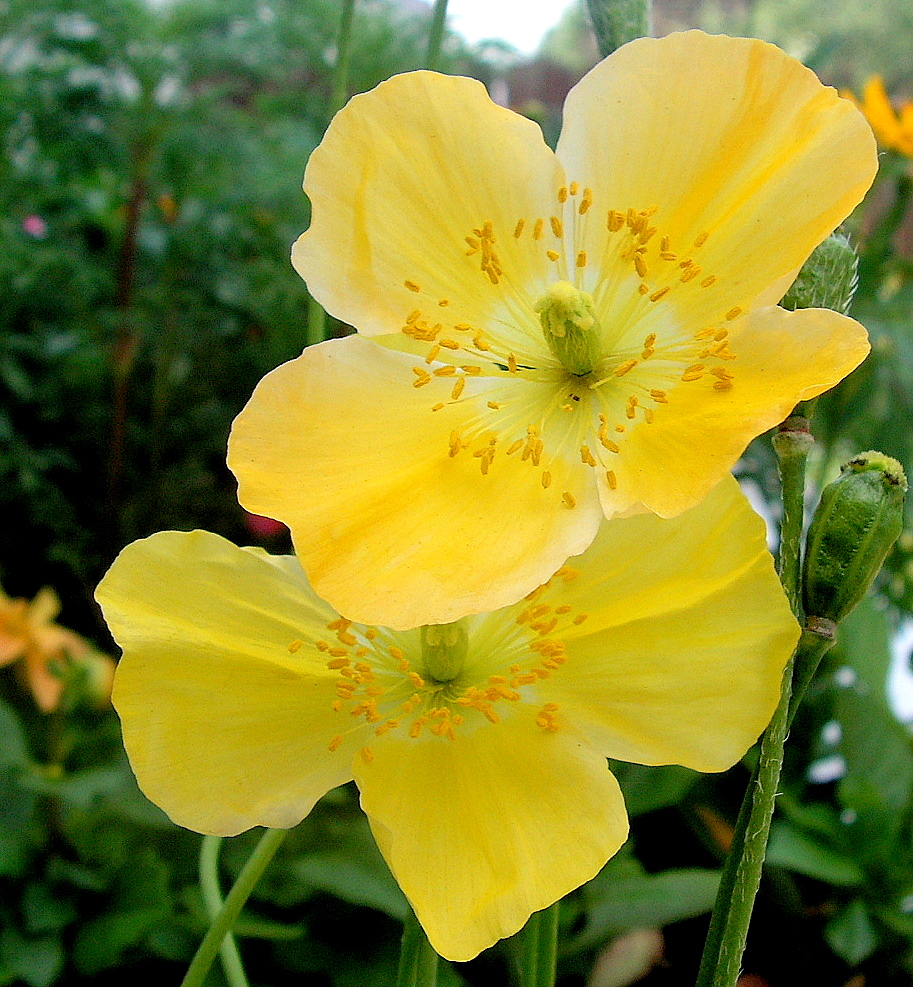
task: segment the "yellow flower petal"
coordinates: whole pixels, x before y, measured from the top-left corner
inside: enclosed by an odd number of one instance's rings
[[[566,582],[559,578],[541,600],[588,614],[585,620],[562,633],[568,660],[538,687],[542,697],[556,703],[564,719],[575,726],[595,748],[609,757],[649,764],[677,763],[704,771],[724,770],[740,757],[764,729],[778,701],[782,670],[800,634],[766,548],[764,525],[729,476],[696,507],[670,521],[645,514],[604,525],[588,552],[567,562],[577,576]]]
[[[434,947],[445,959],[467,961],[499,939],[518,931],[533,912],[546,907],[592,877],[627,838],[627,819],[618,785],[602,758],[582,747],[572,733],[548,733],[537,728],[526,710],[498,724],[488,724],[469,734],[459,732],[454,742],[434,737],[421,745],[403,738],[378,746],[373,760],[356,760],[356,780],[378,845]]]
[[[641,263],[642,277],[652,292],[670,285],[668,301],[699,320],[719,318],[732,307],[747,305],[774,280],[799,266],[811,252],[855,207],[873,180],[877,166],[874,142],[862,114],[833,90],[822,86],[812,72],[770,44],[690,32],[631,42],[595,67],[569,94],[557,153],[570,179],[593,187],[594,211],[650,210],[647,226],[656,230]],[[605,229],[596,223],[582,234],[592,255],[600,249]],[[691,281],[683,282],[683,262],[701,268]]]
[[[667,402],[652,424],[640,424],[618,458],[615,489],[602,488],[604,510],[610,516],[640,502],[660,516],[671,517],[690,507],[697,497],[703,496],[729,471],[751,439],[784,420],[797,403],[822,393],[854,369],[870,351],[865,329],[850,318],[828,310],[807,309],[791,312],[775,307],[762,308],[729,325],[729,343],[735,359],[715,365],[712,359],[705,359],[687,383],[679,379],[669,386]]]
[[[314,295],[329,312],[369,335],[399,332],[408,314],[418,307],[441,321],[488,327],[493,307],[501,304],[505,292],[524,292],[528,277],[548,270],[543,251],[529,249],[537,217],[548,223],[562,178],[560,166],[534,123],[493,103],[479,81],[424,72],[395,76],[367,94],[356,96],[336,117],[308,163],[304,185],[312,203],[312,225],[293,247],[293,263]],[[523,238],[513,236],[522,219],[526,228]]]
[[[514,409],[491,410],[506,381],[513,386],[508,396],[522,408],[539,385],[510,379],[466,376],[460,401],[451,400],[454,376],[434,377],[433,366],[423,363],[419,369],[433,377],[427,386],[414,388],[413,357],[391,351],[357,336],[310,347],[301,357],[268,374],[234,424],[229,444],[229,465],[239,480],[239,498],[248,510],[282,520],[291,528],[297,551],[315,590],[351,619],[394,627],[445,622],[513,602],[545,580],[571,554],[582,551],[594,536],[602,516],[592,469],[581,462],[579,441],[551,465],[547,486],[538,457],[510,447],[528,438],[527,419]],[[496,439],[499,414],[516,417],[516,430]]]
[[[332,706],[337,678],[313,644],[337,615],[312,593],[293,559],[275,559],[259,551],[241,549],[208,532],[163,532],[126,547],[96,591],[113,634],[125,652],[116,673],[113,700],[122,721],[126,750],[142,790],[180,825],[202,832],[229,836],[256,825],[286,828],[299,822],[325,792],[351,778],[351,751],[360,746],[358,736],[346,738],[346,749],[331,757],[326,748],[340,727]]]

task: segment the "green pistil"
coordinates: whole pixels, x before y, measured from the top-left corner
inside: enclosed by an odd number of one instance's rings
[[[463,668],[468,651],[469,639],[463,621],[459,620],[451,623],[436,625],[426,625],[421,628],[422,664],[424,673],[438,683],[448,683],[459,675]]]
[[[549,286],[545,296],[535,303],[535,309],[539,314],[544,337],[554,355],[571,374],[582,376],[589,374],[600,361],[600,328],[595,312],[592,296],[579,290],[566,281],[559,281]]]

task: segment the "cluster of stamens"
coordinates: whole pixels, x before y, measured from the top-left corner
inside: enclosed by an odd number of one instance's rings
[[[485,657],[504,658],[505,671],[474,682],[465,670],[448,682],[435,681],[421,664],[421,655],[408,655],[394,633],[339,618],[325,625],[332,635],[315,642],[315,648],[325,656],[327,669],[337,675],[332,709],[341,716],[339,732],[329,741],[329,750],[335,752],[343,745],[346,733],[366,723],[372,725],[376,738],[397,731],[416,741],[425,734],[453,741],[473,711],[492,724],[499,724],[507,706],[529,702],[536,704],[535,724],[550,734],[561,728],[558,704],[537,702],[537,684],[561,668],[569,659],[560,632],[583,623],[587,616],[566,604],[553,606],[541,600],[552,584],[571,582],[578,574],[566,565],[545,584],[525,597],[523,610],[515,617],[504,615],[510,623],[502,654]],[[359,751],[364,760],[371,761],[375,754],[369,745]],[[287,649],[293,654],[302,647],[302,641],[293,641]]]
[[[588,223],[595,221],[594,192],[573,182],[558,189],[556,215],[518,220],[511,234],[519,245],[544,252],[560,280],[550,285],[567,285],[566,291],[590,289],[599,309],[623,311],[623,322],[652,324],[636,344],[625,332],[590,372],[579,376],[557,367],[536,345],[540,317],[531,309],[527,327],[516,304],[512,308],[520,334],[532,340],[528,352],[504,351],[495,337],[466,322],[449,323],[439,317],[450,305],[450,299],[430,299],[424,308],[414,308],[406,318],[401,332],[428,347],[423,363],[413,367],[415,389],[432,385],[437,399],[430,407],[435,413],[450,404],[493,393],[483,382],[504,378],[493,400],[480,401],[464,427],[449,434],[449,456],[455,457],[467,449],[487,476],[499,455],[516,456],[539,470],[543,491],[552,488],[556,463],[579,451],[582,464],[600,471],[610,490],[618,485],[612,458],[620,454],[630,428],[653,423],[677,385],[702,382],[717,394],[732,390],[735,377],[728,364],[734,359],[727,324],[743,315],[739,306],[720,313],[718,322],[687,333],[676,325],[674,308],[654,319],[652,305],[674,303],[678,290],[711,289],[719,280],[700,263],[700,252],[710,233],[700,233],[683,251],[654,222],[657,207],[605,211],[606,247],[600,259],[579,248]],[[485,220],[466,236],[466,254],[494,287],[504,291],[505,269],[497,249],[498,237],[492,220]],[[511,400],[510,377],[545,383],[551,396],[528,417]],[[573,490],[559,490],[560,502],[572,509],[578,500]],[[578,420],[574,427],[560,424],[560,412],[573,413]],[[424,295],[419,284],[411,280],[403,283],[412,294]],[[471,379],[479,379],[480,386],[465,390]]]

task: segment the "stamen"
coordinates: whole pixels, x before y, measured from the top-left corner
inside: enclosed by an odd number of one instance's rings
[[[635,359],[631,359],[619,365],[613,372],[613,375],[617,377],[621,377],[625,375],[637,366],[639,360]]]
[[[625,217],[623,213],[615,210],[611,210],[608,212],[607,227],[610,232],[618,232],[625,224]]]
[[[700,282],[700,287],[708,287],[712,285],[716,280],[715,275],[709,275]]]
[[[557,195],[558,202],[563,204],[567,201],[568,195],[568,188],[564,186],[559,188]]]
[[[412,292],[417,293],[421,291],[420,286],[416,283],[410,280],[403,281],[405,287]]]
[[[451,394],[451,400],[455,401],[458,400],[465,386],[465,377],[459,377],[454,384]]]
[[[585,251],[580,251],[577,256],[576,263],[577,268],[584,268],[587,263],[587,255]]]
[[[579,207],[579,211],[580,215],[584,215],[588,211],[592,204],[593,193],[591,188],[588,187],[584,189],[581,201]]]
[[[562,498],[566,506],[570,509],[576,508],[576,501],[573,495],[568,491],[564,491],[562,494]]]
[[[654,292],[650,296],[650,302],[656,302],[666,296],[671,291],[671,287],[667,285],[660,289]]]
[[[336,752],[342,743],[344,738],[341,734],[336,734],[331,740],[327,748],[332,752]]]
[[[289,644],[287,649],[289,653],[293,654],[297,652],[302,647],[303,643],[301,640],[295,640]]]
[[[736,306],[728,311],[725,315],[725,319],[728,321],[731,321],[737,318],[741,315],[743,311],[741,307]]]
[[[633,259],[635,268],[639,277],[644,278],[647,276],[647,267],[646,262],[642,254],[636,252]]]
[[[515,227],[514,234],[515,239],[519,239],[525,227],[525,220],[521,218],[518,221]]]
[[[375,761],[375,756],[372,750],[367,747],[363,747],[360,752],[361,755],[364,761],[368,763]]]
[[[548,471],[543,471],[541,478],[541,482],[544,489],[547,489],[551,485],[552,479],[551,473]]]
[[[541,239],[543,235],[544,225],[543,219],[539,218],[535,222],[532,236],[533,240],[537,241]]]
[[[579,190],[579,183],[573,180],[570,184],[569,189],[570,195],[573,196],[577,195]]]
[[[617,487],[617,479],[615,473],[611,470],[607,470],[605,474],[607,483],[611,490],[615,490]]]
[[[709,232],[703,232],[694,240],[694,247],[699,248],[705,243],[709,236]]]

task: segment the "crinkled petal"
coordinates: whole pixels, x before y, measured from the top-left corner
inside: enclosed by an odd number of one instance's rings
[[[588,615],[562,635],[569,659],[538,687],[543,699],[557,703],[561,721],[573,725],[596,749],[610,757],[646,764],[678,763],[706,772],[729,768],[757,738],[769,720],[778,701],[782,672],[800,633],[776,575],[765,540],[765,528],[731,477],[727,477],[695,508],[669,521],[646,514],[605,524],[590,549],[567,564],[579,574],[567,583],[557,580],[547,599],[552,605],[562,602]]]
[[[418,71],[391,78],[367,94],[356,96],[338,113],[307,165],[304,187],[312,202],[312,225],[294,246],[292,261],[313,294],[330,313],[369,335],[398,333],[410,311],[418,309],[449,326],[465,321],[486,329],[493,309],[501,306],[505,293],[525,297],[530,278],[543,277],[547,266],[543,251],[513,237],[520,219],[531,229],[537,216],[547,219],[562,181],[561,168],[536,124],[493,103],[479,81]],[[496,285],[483,268],[486,252],[466,241],[490,221],[497,259],[503,272]]]
[[[328,790],[351,779],[351,754],[363,741],[353,732],[334,754],[327,747],[338,731],[338,716],[332,709],[336,677],[313,646],[337,615],[313,593],[294,559],[273,558],[255,549],[240,549],[214,534],[162,532],[125,548],[98,588],[97,596],[111,630],[124,653],[116,673],[113,700],[122,721],[125,746],[141,789],[178,824],[205,833],[231,835],[255,826],[290,827],[302,819]]]
[[[755,310],[729,327],[730,348],[737,357],[724,365],[733,378],[729,390],[716,390],[717,379],[708,373],[701,379],[673,385],[668,392],[668,403],[657,412],[652,425],[642,421],[631,434],[615,464],[616,490],[602,489],[603,505],[608,516],[626,511],[638,501],[660,516],[671,517],[692,506],[729,471],[752,439],[784,420],[796,405],[828,390],[859,365],[870,350],[865,329],[853,319],[826,309],[804,309],[791,312],[773,306]]]
[[[548,578],[569,555],[583,550],[596,533],[602,515],[595,484],[580,460],[554,463],[551,487],[544,489],[541,472],[521,456],[498,452],[486,476],[471,448],[450,456],[450,436],[468,437],[480,416],[485,424],[493,415],[486,402],[504,392],[510,400],[536,386],[504,377],[467,378],[461,400],[450,401],[453,378],[435,378],[425,387],[414,388],[413,358],[356,336],[320,344],[266,376],[234,424],[229,443],[229,464],[239,481],[239,498],[248,510],[282,520],[290,527],[298,554],[316,591],[350,619],[397,628],[445,622],[512,603]],[[484,453],[492,431],[486,423],[477,444]],[[567,491],[573,496],[573,508],[562,497]]]
[[[654,209],[648,224],[656,229],[644,253],[645,281],[651,291],[669,285],[668,301],[693,318],[715,320],[737,305],[745,309],[772,281],[799,267],[813,249],[850,213],[869,187],[878,168],[874,140],[862,114],[833,90],[822,85],[812,72],[774,46],[757,40],[728,38],[692,31],[655,39],[641,39],[624,46],[593,69],[569,94],[557,154],[570,178],[593,188],[593,213]],[[624,235],[607,233],[605,224],[593,222],[581,242],[591,259],[600,257],[605,239]],[[682,265],[690,261],[701,269],[687,280]],[[633,254],[628,254],[627,267],[633,271]]]
[[[627,837],[627,819],[620,790],[603,757],[594,754],[569,733],[546,733],[536,726],[530,712],[521,706],[498,724],[486,724],[473,732],[459,730],[454,741],[434,737],[425,742],[388,737],[369,762],[356,758],[356,781],[378,845],[434,947],[445,959],[467,961],[500,939],[519,930],[533,912],[542,909],[593,877]]]

